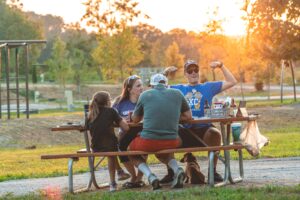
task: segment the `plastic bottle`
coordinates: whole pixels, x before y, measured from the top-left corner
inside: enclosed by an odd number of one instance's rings
[[[230,116],[232,117],[236,117],[237,111],[237,107],[234,101],[234,98],[231,99],[230,112]]]
[[[208,101],[209,100],[205,100],[204,111],[204,117],[205,117],[209,118],[211,115],[210,107]]]

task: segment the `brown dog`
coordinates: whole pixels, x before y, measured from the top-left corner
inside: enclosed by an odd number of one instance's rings
[[[204,184],[205,182],[205,176],[201,173],[200,168],[200,167],[197,162],[196,157],[191,153],[186,153],[182,159],[179,161],[183,163],[186,162],[186,167],[185,171],[186,177],[185,183],[194,184]]]

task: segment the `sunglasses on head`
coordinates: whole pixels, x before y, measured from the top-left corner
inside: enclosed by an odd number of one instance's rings
[[[189,74],[192,74],[193,72],[198,73],[199,71],[199,69],[197,68],[190,68],[185,71]]]
[[[127,84],[129,84],[131,80],[140,79],[140,77],[136,75],[131,75],[133,76],[129,76],[128,79]]]

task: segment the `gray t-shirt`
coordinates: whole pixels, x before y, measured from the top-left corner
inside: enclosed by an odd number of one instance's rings
[[[178,136],[178,126],[179,122],[180,114],[189,110],[189,106],[186,100],[182,94],[179,90],[167,88],[162,84],[159,84],[152,89],[151,89],[142,93],[138,101],[134,111],[134,116],[144,116],[143,123],[143,130],[141,133],[141,138],[162,140],[167,139],[176,139]]]

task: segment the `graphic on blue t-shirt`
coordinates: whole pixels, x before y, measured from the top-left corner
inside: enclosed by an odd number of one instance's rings
[[[204,116],[204,104],[206,99],[211,105],[212,99],[213,97],[221,91],[222,86],[222,82],[207,82],[203,84],[198,84],[194,86],[186,85],[174,85],[169,87],[180,90],[185,97],[188,102],[192,112],[193,118],[199,118]],[[201,127],[209,125],[207,124],[203,124],[199,125],[195,125],[198,127]]]
[[[124,119],[128,119],[127,118],[129,114],[129,112],[133,112],[134,109],[136,105],[136,103],[133,103],[129,100],[125,100],[123,101],[118,104],[113,105],[113,109],[114,107],[118,112],[122,118],[123,117]]]

